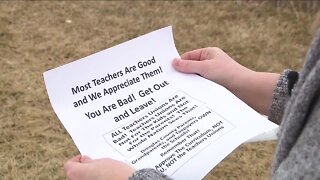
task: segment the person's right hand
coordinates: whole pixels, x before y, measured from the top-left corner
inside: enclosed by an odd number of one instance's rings
[[[256,72],[243,66],[238,63],[222,50],[216,47],[208,47],[187,52],[181,55],[181,59],[177,58],[173,60],[172,65],[178,71],[185,73],[194,73],[213,81],[223,86],[245,102],[254,109],[263,114],[268,115],[270,106],[271,106],[273,90],[279,77],[279,74],[260,72]]]
[[[173,60],[173,67],[178,71],[185,73],[193,73],[198,74],[203,77],[207,79],[211,80],[227,88],[232,92],[234,92],[236,87],[235,86],[239,80],[240,76],[247,76],[254,72],[253,71],[243,66],[238,63],[222,50],[216,47],[208,47],[187,52],[181,55],[181,59],[177,58]]]

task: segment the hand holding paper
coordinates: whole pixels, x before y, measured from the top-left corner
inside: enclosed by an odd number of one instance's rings
[[[258,72],[253,71],[241,65],[220,49],[216,47],[212,47],[208,48],[204,48],[191,51],[181,55],[181,60],[177,59],[172,63],[175,69],[181,72],[198,74],[207,79],[217,83],[223,86],[245,102],[251,107],[263,114],[268,115],[271,104],[273,89],[279,77],[279,74]]]
[[[153,168],[176,179],[200,179],[209,171],[238,146],[250,138],[278,127],[265,119],[222,86],[194,74],[183,74],[174,70],[171,64],[173,59],[179,56],[174,44],[171,26],[153,32],[55,69],[45,72],[44,77],[48,93],[52,106],[60,120],[74,141],[81,154],[88,155],[94,159],[108,157],[125,162],[137,169],[146,168]],[[197,172],[192,170],[197,167]]]

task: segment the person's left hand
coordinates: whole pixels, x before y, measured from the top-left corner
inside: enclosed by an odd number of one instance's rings
[[[113,179],[117,180],[126,179],[126,180],[134,173],[135,169],[134,169],[130,166],[120,161],[114,160],[109,158],[105,158],[94,160],[93,160],[87,156],[83,156],[79,155],[70,159],[65,163],[64,168],[65,173],[68,180],[93,180],[91,179],[98,180],[104,180]]]

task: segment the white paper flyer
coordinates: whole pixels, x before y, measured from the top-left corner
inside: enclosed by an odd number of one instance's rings
[[[243,142],[257,135],[271,130],[277,127],[253,110],[223,87],[196,75],[179,73],[172,68],[171,63],[174,57],[180,57],[175,46],[171,27],[166,27],[65,65],[48,71],[44,73],[44,79],[51,104],[59,119],[69,133],[81,154],[96,158],[109,157],[123,161],[138,169],[147,167],[156,169],[176,179],[201,179],[217,164]]]

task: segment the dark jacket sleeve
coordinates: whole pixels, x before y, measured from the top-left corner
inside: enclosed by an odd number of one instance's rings
[[[143,169],[136,171],[131,177],[130,175],[129,180],[173,180],[170,177],[154,169],[148,168],[144,169]]]

